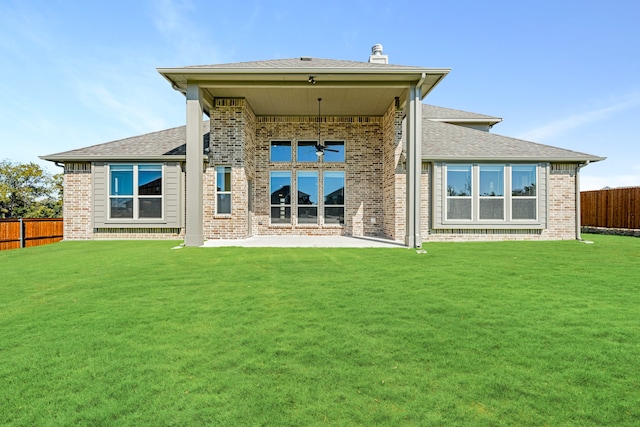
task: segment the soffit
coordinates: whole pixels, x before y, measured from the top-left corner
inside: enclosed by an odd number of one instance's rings
[[[410,85],[420,82],[423,97],[436,86],[450,70],[362,63],[326,60],[318,63],[324,66],[312,67],[313,61],[301,61],[305,66],[292,67],[295,61],[269,61],[259,62],[260,66],[251,67],[244,64],[227,64],[223,66],[212,66],[157,69],[172,84],[173,88],[184,93],[189,83],[197,84],[204,90],[206,103],[210,104],[217,97],[246,98],[256,115],[310,115],[318,113],[318,98],[322,98],[322,115],[383,115],[396,97],[403,100]],[[315,84],[308,82],[312,76]]]

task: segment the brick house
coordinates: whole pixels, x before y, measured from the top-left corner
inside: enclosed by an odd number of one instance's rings
[[[448,74],[448,69],[392,65],[376,44],[368,62],[300,58],[203,66],[158,69],[161,75],[186,96],[186,126],[41,157],[64,165],[65,239],[162,238],[184,238],[186,246],[200,246],[205,239],[244,238],[253,235],[331,235],[380,236],[403,241],[408,247],[420,247],[423,241],[579,239],[579,172],[584,165],[604,158],[489,133],[500,118],[423,104],[422,100]]]

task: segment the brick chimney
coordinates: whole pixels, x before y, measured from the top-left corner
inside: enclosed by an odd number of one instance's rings
[[[371,49],[371,54],[368,62],[370,63],[389,64],[388,55],[383,55],[383,46],[380,44],[375,44]]]

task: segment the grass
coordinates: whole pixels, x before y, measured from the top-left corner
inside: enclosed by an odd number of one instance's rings
[[[0,253],[0,425],[213,425],[282,426],[345,425],[568,426],[637,426],[640,422],[640,239],[611,236],[589,236],[593,246],[576,242],[428,243],[426,255],[403,249],[333,249],[189,248],[171,251],[176,242],[67,242]]]

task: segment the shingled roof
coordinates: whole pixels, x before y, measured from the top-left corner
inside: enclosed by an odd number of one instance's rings
[[[262,69],[269,70],[273,69],[320,68],[332,68],[361,69],[365,70],[380,69],[380,70],[389,69],[421,70],[424,67],[398,65],[394,64],[386,64],[366,62],[317,58],[301,56],[303,57],[282,59],[253,61],[222,64],[187,66],[183,68],[192,69],[235,69],[258,70]]]
[[[422,105],[423,116],[432,120],[448,122],[454,122],[485,123],[493,125],[503,120],[498,117],[481,114],[437,106],[426,104]]]
[[[435,121],[423,114],[422,133],[422,155],[424,160],[469,161],[539,161],[572,162],[596,161],[603,160],[603,158],[588,154],[509,137],[461,126]]]
[[[186,126],[182,126],[164,130],[77,149],[40,157],[45,160],[56,161],[103,160],[161,160],[176,156],[184,158],[186,154]],[[203,121],[202,131],[205,151],[209,146],[210,121]]]
[[[504,136],[444,122],[458,120],[463,121],[491,120],[495,117],[429,105],[423,105],[423,139],[422,151],[424,160],[489,161],[563,161],[570,162],[597,161],[603,158],[587,154]],[[184,159],[186,152],[186,125],[174,128],[40,157],[45,160],[56,161],[129,160],[155,160]],[[209,146],[210,121],[204,121],[202,129],[205,151]]]

